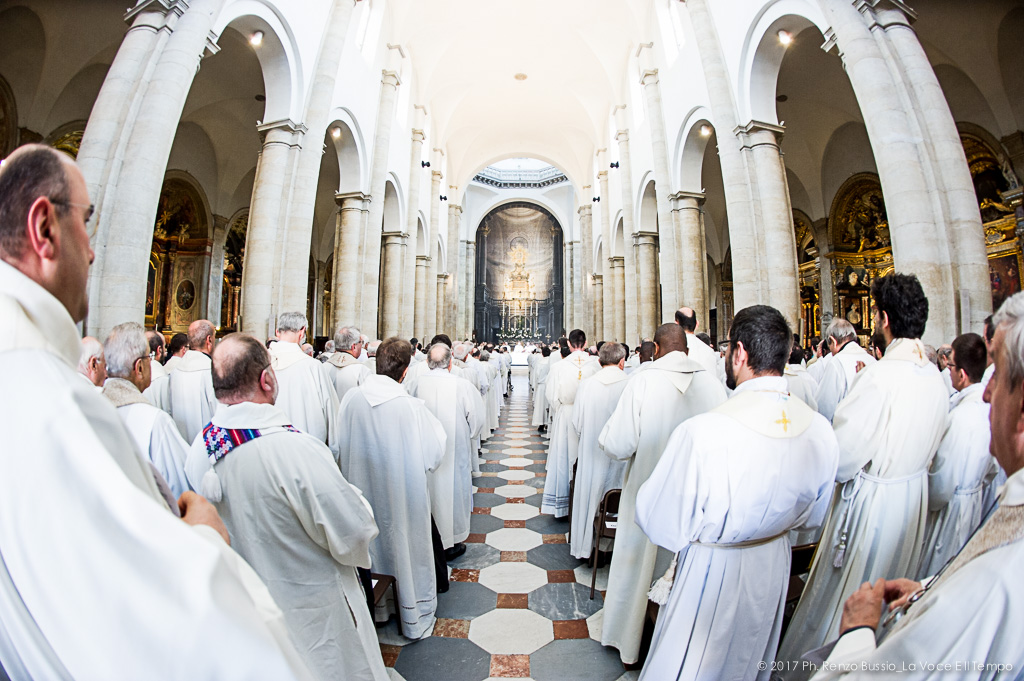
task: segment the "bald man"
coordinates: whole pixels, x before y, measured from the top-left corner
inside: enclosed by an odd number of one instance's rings
[[[212,368],[211,359],[215,341],[215,329],[212,323],[207,320],[197,320],[190,325],[188,331],[189,349],[169,376],[168,396],[169,410],[182,436],[190,444],[210,421],[217,410],[217,402],[213,387],[211,372]]]
[[[661,325],[654,336],[655,358],[650,368],[630,376],[614,411],[598,438],[599,444],[612,459],[628,462],[619,510],[620,516],[605,601],[605,617],[601,643],[618,648],[623,663],[632,664],[637,661],[647,604],[647,593],[656,574],[661,576],[671,559],[671,554],[651,543],[634,521],[637,492],[656,466],[674,429],[686,419],[714,408],[727,400],[724,388],[714,375],[687,356],[688,338],[683,328],[675,323]]]
[[[712,375],[717,375],[718,353],[696,336],[698,321],[696,312],[691,307],[683,307],[675,312],[675,322],[685,331],[688,350],[688,356],[702,366]]]
[[[101,390],[107,377],[104,347],[95,337],[87,336],[81,339],[80,343],[81,349],[78,366],[78,373],[97,389]]]

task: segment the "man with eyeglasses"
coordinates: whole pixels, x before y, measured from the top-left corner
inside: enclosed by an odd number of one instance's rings
[[[212,505],[189,491],[178,500],[181,520],[170,513],[149,468],[110,402],[75,376],[80,336],[75,326],[88,312],[86,285],[93,254],[86,224],[91,213],[85,180],[72,159],[44,145],[27,145],[13,152],[0,167],[0,373],[14,390],[0,391],[0,519],[0,664],[12,679],[128,678],[137,679],[204,678],[306,678],[307,673],[280,622],[281,615],[264,588],[258,604],[259,580],[227,546],[228,533]]]
[[[372,372],[359,358],[364,349],[364,337],[356,327],[348,326],[343,326],[336,331],[334,337],[335,352],[325,363],[326,372],[333,380],[338,403],[342,400],[347,392],[351,389],[361,385]]]

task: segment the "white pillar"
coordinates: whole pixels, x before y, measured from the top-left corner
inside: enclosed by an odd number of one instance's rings
[[[625,292],[624,307],[625,333],[628,342],[634,343],[638,336],[639,313],[636,257],[632,242],[635,236],[633,192],[628,131],[620,127],[616,137],[618,143],[620,184],[622,196],[622,214],[626,252],[624,256],[624,282]],[[625,121],[624,106],[617,112],[616,117]]]
[[[333,313],[332,318],[332,333],[342,326],[358,325],[358,283],[361,273],[361,267],[359,261],[360,241],[363,229],[364,219],[368,211],[369,197],[361,192],[354,192],[345,194],[336,194],[335,199],[339,207],[336,221],[332,300]]]
[[[207,47],[213,19],[224,4],[224,0],[195,0],[177,21],[155,66],[144,82],[136,82],[136,86],[146,88],[138,109],[131,112],[134,123],[124,143],[116,189],[110,189],[104,199],[103,214],[97,215],[98,227],[93,242],[96,255],[89,284],[92,304],[87,326],[88,334],[104,338],[114,326],[128,320],[142,322],[144,318],[148,263],[159,197],[178,122],[200,61]],[[95,158],[99,153],[91,139],[87,151]],[[89,163],[90,174],[94,173],[100,163]],[[103,182],[105,178],[92,176],[90,181]]]
[[[432,336],[443,332],[443,324],[437,323],[439,302],[444,300],[437,295],[436,279],[439,273],[440,261],[438,254],[438,242],[440,210],[440,200],[439,200],[442,175],[440,171],[431,171],[430,222],[426,246],[427,254],[430,258],[427,280],[428,291],[427,298],[426,325]]]
[[[640,289],[639,313],[640,317],[639,336],[653,338],[655,332],[660,324],[659,311],[657,265],[658,252],[658,236],[656,232],[641,231],[637,233],[638,257],[638,265]]]
[[[625,273],[624,258],[620,256],[609,258],[609,263],[612,279],[613,296],[612,294],[614,320],[613,325],[613,332],[614,340],[621,342],[629,342],[626,337],[625,316]]]
[[[399,334],[398,319],[400,311],[400,289],[395,287],[400,285],[400,278],[384,276],[381,302],[379,337],[385,339]],[[383,237],[383,250],[381,266],[386,274],[392,268],[401,271],[406,245],[405,235],[400,232],[384,232]]]
[[[439,273],[436,277],[436,289],[435,298],[439,303],[436,307],[435,330],[435,334],[446,333],[445,327],[447,320],[445,312],[445,305],[440,304],[444,299],[447,282],[449,275],[445,273]],[[448,335],[453,340],[457,340]]]
[[[575,279],[576,267],[575,247],[578,242],[568,241],[565,245],[564,289],[566,293],[564,303],[564,323],[567,332],[577,328],[576,313],[579,294]]]
[[[428,271],[431,259],[429,256],[417,255],[416,259],[415,282],[415,318],[414,335],[425,345],[430,340],[427,336],[429,329],[427,322],[427,295]],[[436,283],[432,287],[436,289]]]
[[[410,173],[408,189],[407,216],[406,225],[407,245],[402,287],[402,303],[400,325],[402,337],[413,335],[415,300],[419,294],[416,285],[416,258],[420,255],[417,249],[418,237],[418,222],[421,179],[424,173],[422,161],[424,133],[422,128],[425,117],[425,108],[418,104],[414,107],[416,126],[412,130],[410,160]],[[429,249],[424,255],[430,256]]]
[[[690,306],[696,313],[700,328],[708,329],[708,306],[706,260],[706,246],[704,239],[701,210],[705,195],[687,192],[678,192],[670,197],[672,201],[672,220],[677,225],[676,232],[680,237],[679,249],[683,256],[681,264],[681,292],[680,306]]]
[[[461,339],[458,313],[459,307],[459,297],[463,287],[459,285],[459,273],[464,251],[464,245],[460,239],[460,229],[462,209],[460,205],[449,203],[448,212],[447,273],[451,276],[447,277],[445,294],[442,298],[445,302],[445,331],[453,340],[457,338]],[[457,195],[457,190],[456,186],[451,186],[448,191],[453,197]]]
[[[217,327],[221,326],[223,282],[224,250],[227,236],[230,225],[227,218],[219,215],[214,215],[213,243],[211,249],[208,283],[208,290],[206,318]]]
[[[466,240],[465,245],[465,267],[464,290],[461,313],[462,325],[466,337],[471,337],[474,329],[475,284],[476,262],[476,240]]]
[[[578,325],[588,334],[588,338],[596,336],[598,324],[593,316],[594,307],[592,302],[595,292],[591,284],[593,271],[593,223],[592,219],[593,203],[589,186],[584,186],[580,199],[583,203],[578,210],[580,221],[580,250],[577,256],[580,264],[579,273],[579,288],[582,293],[581,298],[581,313],[578,320]]]
[[[603,276],[599,274],[593,274],[593,303],[592,316],[594,320],[595,327],[593,332],[594,336],[594,341],[608,340],[603,321],[604,314],[603,307],[604,302],[603,293]]]
[[[608,276],[608,286],[603,286],[604,296],[602,303],[603,313],[603,335],[605,340],[616,337],[618,327],[615,324],[615,303],[614,298],[616,291],[611,270],[611,259],[613,252],[613,239],[611,227],[609,184],[608,177],[608,170],[600,170],[598,174],[600,193],[603,203],[600,208],[603,247],[602,252],[604,259],[602,272]],[[604,149],[598,152],[598,167],[605,167],[607,153]]]

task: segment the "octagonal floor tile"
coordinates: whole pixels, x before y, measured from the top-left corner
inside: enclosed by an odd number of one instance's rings
[[[491,515],[473,514],[470,519],[470,530],[471,534],[485,534],[503,528],[504,524],[502,520]]]
[[[527,527],[543,534],[555,534],[568,532],[570,525],[568,516],[561,518],[555,518],[550,515],[543,515],[528,521]]]
[[[525,551],[542,546],[542,536],[538,533],[527,529],[517,528],[502,528],[488,534],[486,540],[487,544],[501,551]]]
[[[498,473],[498,477],[506,480],[515,481],[524,481],[532,479],[537,475],[534,472],[525,470],[506,470]]]
[[[526,498],[525,501],[526,504],[533,506],[539,509],[542,505],[543,495],[541,494],[536,494]]]
[[[503,504],[492,509],[491,515],[499,518],[503,520],[527,520],[539,515],[539,510],[535,507],[524,504]]]
[[[603,629],[603,608],[586,619],[590,638],[600,643]],[[595,598],[597,598],[597,594],[595,594]]]
[[[592,569],[587,562],[575,568],[574,573],[575,573],[577,582],[584,585],[589,589],[591,583],[592,573]],[[607,590],[607,585],[609,566],[606,565],[599,568],[597,572],[597,577],[594,589],[602,591]]]
[[[449,566],[454,568],[471,569],[480,569],[495,564],[500,561],[500,553],[497,549],[482,543],[465,543],[466,551],[456,559],[448,562]],[[498,530],[504,525],[499,524]],[[486,518],[489,516],[480,516]]]
[[[535,653],[531,657],[531,677],[538,681],[616,681],[625,671],[616,649],[603,647],[600,643],[589,639],[574,639],[572,640],[556,640]]]
[[[489,653],[506,655],[517,654],[529,655],[553,641],[554,637],[552,622],[530,610],[514,609],[499,609],[483,615],[473,620],[469,632],[469,640]]]
[[[525,457],[529,456],[533,451],[523,447],[507,447],[501,452],[508,457],[514,456]]]
[[[545,543],[528,551],[527,561],[546,570],[573,570],[580,565],[580,561],[570,554],[567,543],[558,544]]]
[[[521,485],[506,485],[495,489],[495,494],[508,498],[517,497],[528,497],[537,494],[538,490],[529,486]]]
[[[490,675],[490,654],[468,639],[436,637],[429,637],[403,649],[394,668],[406,678],[423,679],[444,679],[454,681],[481,681]]]
[[[491,590],[477,583],[451,581],[449,585],[449,592],[439,595],[436,617],[457,620],[471,620],[497,608],[497,595]]]
[[[589,589],[580,584],[574,583],[551,583],[537,589],[529,594],[529,609],[551,620],[581,620],[591,616],[603,608],[603,602],[599,594],[595,593],[594,600],[589,600]]]
[[[547,572],[532,564],[520,562],[506,562],[493,565],[481,570],[477,582],[498,593],[528,593],[548,583]]]
[[[513,457],[500,459],[499,463],[504,466],[524,468],[529,465],[531,465],[531,460],[523,456],[517,456]]]

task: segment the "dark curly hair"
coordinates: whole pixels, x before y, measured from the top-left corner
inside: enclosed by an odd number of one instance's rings
[[[875,279],[871,287],[871,294],[879,313],[887,313],[890,331],[894,338],[920,338],[924,332],[929,313],[929,302],[917,277],[911,274],[892,273],[883,277]]]

